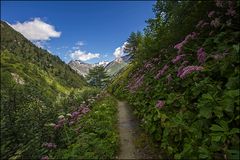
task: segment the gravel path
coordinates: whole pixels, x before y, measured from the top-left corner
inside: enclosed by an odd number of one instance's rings
[[[122,101],[118,101],[118,122],[120,138],[120,150],[117,158],[120,159],[163,159],[159,150],[154,147],[154,144],[147,134],[139,127],[139,123],[138,121],[133,114],[132,110],[131,109],[126,102]]]
[[[119,123],[120,141],[120,152],[118,158],[121,159],[137,159],[136,150],[135,146],[133,142],[135,129],[136,127],[136,123],[132,116],[130,111],[129,108],[125,102],[118,101],[118,113]]]

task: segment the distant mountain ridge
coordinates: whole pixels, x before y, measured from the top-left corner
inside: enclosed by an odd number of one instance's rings
[[[107,72],[109,76],[113,76],[117,74],[120,70],[129,64],[132,60],[132,56],[130,55],[127,55],[123,56],[119,58],[118,58],[111,62],[106,65],[105,69]]]
[[[67,64],[80,75],[84,76],[84,77],[88,74],[89,70],[89,69],[93,68],[93,64],[89,64],[81,61],[79,60],[72,60]]]
[[[103,65],[105,68],[109,76],[111,76],[115,75],[132,60],[132,56],[128,55],[127,55],[120,57],[110,62],[106,62],[106,61],[93,64],[86,63],[80,60],[71,60],[68,64],[69,66],[79,74],[85,77],[88,74],[89,70],[96,66]]]

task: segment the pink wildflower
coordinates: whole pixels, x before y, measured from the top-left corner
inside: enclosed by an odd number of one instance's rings
[[[62,125],[64,124],[65,120],[66,119],[60,119],[57,124]]]
[[[144,68],[149,69],[151,69],[153,66],[153,64],[149,62],[145,64],[144,67]]]
[[[180,66],[178,69],[178,71],[177,76],[180,77],[180,76],[183,72],[183,66]]]
[[[215,31],[211,31],[209,34],[210,37],[214,32]]]
[[[208,13],[208,16],[209,18],[213,17],[214,13],[215,15],[215,11],[212,11]]]
[[[206,58],[206,54],[203,48],[201,48],[203,47],[199,48],[197,52],[198,60],[200,63],[204,63]]]
[[[232,8],[230,8],[229,10],[228,8],[226,15],[231,16],[232,16],[232,17],[236,15],[236,11]]]
[[[191,34],[191,38],[194,39],[195,39],[198,34],[199,33],[193,32]]]
[[[56,144],[52,143],[43,143],[42,146],[48,148],[49,149],[53,149],[57,147]]]
[[[155,79],[159,79],[165,72],[168,68],[168,65],[167,64],[165,65],[164,66],[160,71],[159,69],[157,76],[156,74]]]
[[[71,114],[72,115],[72,119],[73,118],[79,117],[78,116],[80,113],[76,111]]]
[[[195,39],[197,35],[197,33],[195,32],[191,32],[193,33],[188,34],[183,41],[175,45],[174,48],[178,50],[178,53],[181,53],[182,51],[183,46],[187,43],[189,43],[187,42],[191,39]]]
[[[49,157],[48,156],[45,156],[41,157],[41,160],[49,160]]]
[[[85,107],[84,107],[81,112],[84,114],[88,113],[90,110],[89,108]]]
[[[62,127],[63,126],[58,124],[54,126],[54,129],[57,129]]]
[[[201,26],[201,28],[204,28],[206,26],[210,24],[208,22],[204,22]]]
[[[187,42],[191,39],[195,39],[197,35],[197,33],[195,32],[193,32],[189,34],[185,37],[185,41]]]
[[[144,77],[144,75],[139,76],[137,73],[136,75],[132,76],[134,77],[132,81],[129,83],[127,87],[128,87],[131,92],[135,92],[143,83]]]
[[[188,63],[189,63],[189,61],[185,61],[182,63],[182,67],[183,66]]]
[[[176,49],[180,50],[182,48],[183,44],[182,42],[177,44],[173,47]]]
[[[216,0],[216,6],[222,8],[223,6],[223,1],[221,0]]]
[[[168,74],[167,79],[169,84],[172,80],[171,74]]]
[[[153,58],[153,61],[156,62],[160,60],[160,58]]]
[[[185,55],[186,54],[181,54],[183,55],[178,55],[173,59],[172,60],[173,65],[174,64],[181,60]]]
[[[211,21],[211,26],[214,26],[216,28],[220,26],[220,18],[215,18],[215,19]]]
[[[205,22],[202,20],[200,20],[196,26],[196,28],[198,28]]]
[[[156,107],[160,109],[164,107],[165,103],[164,101],[160,100],[158,100],[156,106]]]
[[[188,66],[184,68],[183,67],[181,74],[177,75],[182,79],[186,77],[186,75],[190,74],[195,71],[199,71],[203,70],[203,67],[199,66]]]

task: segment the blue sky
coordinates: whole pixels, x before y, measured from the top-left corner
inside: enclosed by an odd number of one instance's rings
[[[95,2],[91,1],[70,1],[72,2],[62,1],[37,2],[31,1],[19,2],[9,1],[1,2],[1,19],[10,23],[13,27],[24,35],[29,39],[49,50],[52,53],[59,56],[63,60],[67,62],[72,59],[82,59],[89,63],[94,63],[102,61],[112,61],[115,57],[113,53],[117,56],[121,51],[121,47],[128,37],[131,32],[136,31],[142,31],[146,25],[145,20],[155,17],[152,11],[152,7],[155,1],[99,1]]]

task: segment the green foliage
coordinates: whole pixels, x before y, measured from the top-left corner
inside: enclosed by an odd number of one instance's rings
[[[124,48],[124,52],[128,53],[134,57],[138,57],[139,56],[138,54],[138,50],[142,41],[143,36],[142,36],[141,32],[136,32],[138,33],[132,32],[129,37],[127,41],[127,43]]]
[[[107,85],[109,77],[108,76],[106,72],[104,67],[102,66],[97,66],[89,70],[89,72],[87,76],[86,77],[87,80],[90,85],[101,88],[105,87]]]
[[[117,115],[116,100],[111,97],[107,96],[104,98],[102,98],[97,101],[91,106],[91,110],[86,116],[82,117],[78,123],[74,126],[65,128],[67,133],[71,140],[70,144],[64,147],[59,148],[53,153],[53,157],[59,159],[80,159],[110,159],[115,158],[116,152],[117,154],[119,140],[117,128]],[[63,136],[62,139],[66,138],[66,136]],[[76,134],[76,130],[79,129],[79,130]],[[63,147],[62,141],[61,144]]]
[[[220,8],[216,7],[214,3],[182,1],[158,1],[154,9],[156,17],[148,21],[149,26],[145,30],[145,34],[143,38],[142,43],[138,45],[137,53],[140,58],[135,58],[134,63],[115,79],[108,89],[111,92],[118,97],[127,99],[131,103],[134,108],[135,112],[142,122],[142,126],[149,132],[163,150],[168,154],[170,158],[179,159],[225,159],[223,158],[234,159],[239,155],[239,102],[240,96],[239,91],[239,45],[238,41],[239,37],[239,21],[237,21],[239,14],[232,16],[227,16],[227,11],[229,8],[229,2],[223,2],[224,7]],[[178,41],[185,40],[187,36],[185,36],[193,31],[198,32],[197,37],[187,42],[183,46],[180,54],[184,54],[184,58],[174,62],[177,56],[174,46]],[[201,66],[203,69],[199,72],[192,72],[184,77],[180,77],[178,74],[182,68],[188,66]],[[200,62],[198,53],[199,48],[204,48],[205,52],[204,62]],[[195,29],[196,25],[202,18],[206,24],[211,24],[204,28]],[[220,17],[220,26],[215,28],[212,24],[215,17]],[[206,17],[211,10],[215,11],[214,17]],[[235,5],[234,9],[239,10],[239,4],[233,1]],[[231,24],[226,24],[231,18]],[[163,73],[163,68],[167,65],[166,69]],[[137,84],[135,88],[131,85]],[[164,102],[163,105],[159,102]]]
[[[59,97],[65,97],[76,87],[80,89],[87,84],[82,77],[81,77],[57,57],[52,55],[46,51],[37,47],[30,42],[19,33],[14,30],[7,24],[1,21],[1,158],[6,159],[35,159],[46,153],[46,149],[42,149],[42,144],[48,137],[47,135],[51,133],[43,127],[47,122],[52,121],[59,115],[58,110],[62,111],[64,107],[56,105],[55,100]]]
[[[43,77],[39,72],[44,73],[46,76],[51,78],[61,85],[69,88],[74,87],[81,87],[86,85],[85,80],[74,71],[58,57],[49,53],[45,50],[41,49],[34,45],[29,41],[22,35],[13,29],[5,22],[1,21],[1,66],[5,72],[7,70],[10,72],[18,72],[20,71],[27,76],[32,78],[39,83],[36,78]]]

